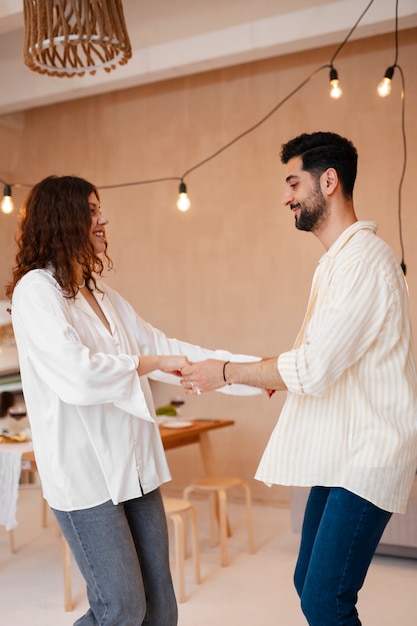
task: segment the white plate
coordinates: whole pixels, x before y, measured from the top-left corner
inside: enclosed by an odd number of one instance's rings
[[[175,429],[186,428],[191,426],[194,424],[190,421],[182,420],[168,420],[163,422],[162,426],[165,428]]]

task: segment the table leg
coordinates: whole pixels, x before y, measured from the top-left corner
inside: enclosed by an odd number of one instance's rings
[[[200,433],[199,438],[199,442],[202,459],[205,472],[207,476],[215,476],[214,463],[214,457],[212,445],[210,440],[209,433],[205,432],[206,433]]]

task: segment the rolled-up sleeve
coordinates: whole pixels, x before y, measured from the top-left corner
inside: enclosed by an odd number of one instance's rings
[[[375,266],[362,259],[349,265],[345,265],[342,270],[331,271],[332,259],[327,260],[329,280],[324,293],[312,291],[308,314],[301,334],[302,340],[290,351],[281,354],[278,360],[279,372],[289,391],[298,394],[307,394],[319,397],[323,395],[345,371],[357,362],[370,348],[383,330],[387,317],[398,304],[398,294],[393,289],[383,273]],[[396,341],[401,331],[399,326],[383,345],[386,353]],[[378,298],[368,297],[373,290],[378,291]],[[381,353],[377,358],[384,358]]]

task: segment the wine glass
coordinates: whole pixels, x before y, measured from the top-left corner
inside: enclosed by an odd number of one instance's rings
[[[176,408],[177,414],[177,416],[179,416],[181,412],[180,407],[185,404],[185,400],[180,396],[177,396],[169,402]]]

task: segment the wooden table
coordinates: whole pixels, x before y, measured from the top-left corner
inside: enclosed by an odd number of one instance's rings
[[[188,427],[175,429],[171,428],[166,428],[160,424],[160,433],[165,451],[192,444],[199,444],[204,470],[207,476],[211,476],[215,475],[214,455],[209,435],[211,431],[234,425],[234,420],[200,418],[192,420],[192,425]],[[21,460],[30,462],[30,471],[36,471],[36,464],[33,449],[30,442],[23,444],[0,444],[6,446],[10,446],[17,451],[21,445],[24,449],[21,455]]]
[[[230,420],[202,418],[192,420],[192,426],[178,429],[164,428],[163,424],[159,426],[164,449],[168,450],[195,443],[199,444],[201,454],[204,468],[206,475],[211,476],[215,475],[214,460],[214,456],[209,433],[214,430],[234,425],[234,421]]]
[[[199,443],[205,465],[205,469],[212,469],[211,465],[212,459],[212,450],[209,435],[210,431],[234,425],[234,420],[203,418],[197,418],[192,420],[192,426],[177,429],[171,428],[165,428],[163,424],[160,425],[160,432],[163,444],[165,450],[168,450],[195,443]],[[22,460],[31,461],[35,461],[33,450],[25,452],[22,456]]]

